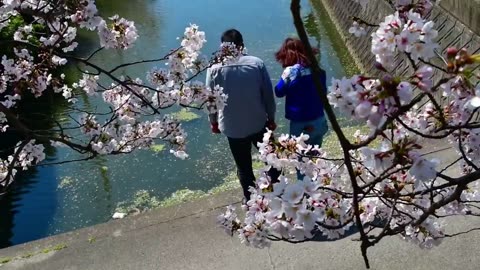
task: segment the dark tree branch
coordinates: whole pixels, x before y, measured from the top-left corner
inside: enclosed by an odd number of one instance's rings
[[[379,25],[378,24],[370,23],[363,19],[359,17],[355,16],[351,16],[352,20],[353,20],[359,23],[360,24],[361,24],[371,27],[379,27]]]
[[[292,0],[290,7],[296,29],[300,39],[306,48],[307,56],[312,63],[311,67],[313,76],[314,84],[319,94],[326,113],[333,129],[339,139],[342,148],[344,153],[345,164],[347,168],[351,181],[353,189],[353,206],[356,223],[360,233],[362,241],[362,252],[367,268],[369,268],[369,263],[366,252],[368,247],[371,245],[365,232],[360,217],[360,212],[358,199],[358,195],[360,190],[357,183],[355,173],[353,168],[349,151],[352,145],[351,144],[342,131],[335,114],[330,104],[329,104],[325,89],[320,80],[321,74],[325,72],[319,68],[318,62],[309,41],[309,39],[304,26],[300,11],[300,0]]]
[[[170,56],[174,54],[182,48],[183,47],[179,47],[179,48],[173,50],[165,56],[157,59],[142,60],[129,63],[125,63],[117,66],[106,73],[112,73],[121,68],[139,64],[149,63],[156,62],[164,61],[168,59],[169,57]],[[88,61],[88,59],[85,59],[85,61]]]

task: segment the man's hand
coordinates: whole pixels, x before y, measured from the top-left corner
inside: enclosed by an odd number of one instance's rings
[[[222,132],[219,129],[218,123],[211,123],[211,129],[212,133],[216,134],[220,134]]]
[[[277,127],[276,123],[274,123],[276,122],[272,120],[268,120],[266,124],[266,127],[270,130],[274,131]]]

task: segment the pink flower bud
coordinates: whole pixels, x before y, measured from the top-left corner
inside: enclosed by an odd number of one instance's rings
[[[457,54],[458,53],[458,49],[454,48],[455,47],[449,47],[451,48],[447,48],[446,55],[447,53],[447,58],[449,59],[453,59]]]

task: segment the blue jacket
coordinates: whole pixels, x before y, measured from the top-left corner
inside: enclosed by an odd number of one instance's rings
[[[309,68],[301,66],[300,63],[285,69],[280,79],[275,88],[275,93],[277,97],[282,97],[286,96],[286,102],[285,117],[292,121],[309,121],[314,120],[324,115],[324,112],[320,97],[314,85],[311,71]],[[326,74],[322,72],[321,81],[326,90]]]

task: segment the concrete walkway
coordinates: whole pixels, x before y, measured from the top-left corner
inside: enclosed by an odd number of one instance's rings
[[[228,237],[215,223],[216,217],[229,203],[240,201],[240,191],[232,191],[196,201],[169,208],[156,210],[140,215],[95,226],[29,243],[0,250],[0,260],[8,261],[0,269],[85,270],[109,270],[212,269],[365,269],[360,252],[359,243],[351,240],[357,235],[333,242],[310,242],[301,244],[275,243],[268,249],[256,249],[244,246],[236,237]],[[409,269],[436,270],[447,269],[480,270],[480,231],[467,234],[445,240],[442,245],[432,250],[423,250],[396,237],[389,238],[369,250],[372,269]],[[456,232],[476,224],[480,227],[480,220],[469,217],[460,217],[450,223],[451,232]]]

